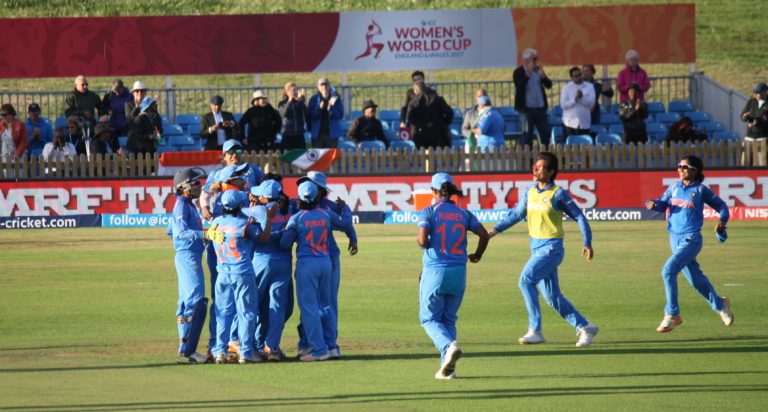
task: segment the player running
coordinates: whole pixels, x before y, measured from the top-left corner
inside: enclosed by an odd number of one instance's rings
[[[268,208],[266,223],[264,229],[258,224],[251,224],[247,216],[242,213],[242,208],[247,205],[248,199],[246,193],[236,190],[228,190],[221,195],[221,203],[223,207],[223,214],[215,219],[216,231],[223,233],[223,243],[213,242],[218,262],[218,276],[216,284],[216,307],[217,325],[216,344],[212,350],[217,364],[227,363],[227,352],[230,335],[230,325],[236,328],[240,341],[240,350],[239,363],[243,364],[261,362],[260,358],[255,356],[253,346],[255,322],[255,313],[257,305],[255,274],[252,262],[252,241],[258,239],[263,243],[268,242],[271,229],[271,219],[275,216],[276,208]]]
[[[207,237],[211,239],[221,237],[214,235],[212,231],[207,233],[203,231],[201,218],[193,202],[201,193],[201,178],[205,177],[205,171],[199,168],[188,168],[177,171],[173,181],[176,197],[172,218],[166,232],[173,240],[175,251],[175,266],[177,271],[179,295],[177,314],[177,325],[180,342],[177,363],[207,363],[207,357],[196,352],[198,340],[205,321],[207,300],[204,296],[205,292],[205,285],[202,266],[202,255],[204,247],[203,239]]]
[[[331,211],[319,207],[321,199],[316,184],[306,181],[298,186],[298,206],[301,210],[292,216],[287,224],[280,241],[281,248],[290,249],[293,243],[297,243],[296,255],[297,259],[295,274],[297,299],[300,310],[301,323],[309,349],[298,358],[302,361],[320,361],[329,359],[331,355],[330,350],[334,342],[333,327],[336,323],[335,313],[322,303],[330,302],[333,291],[331,261],[329,253],[329,239],[333,228],[344,230],[349,237],[354,235],[350,221]]]
[[[436,203],[424,209],[419,216],[417,242],[425,251],[423,255],[423,268],[420,278],[420,301],[419,316],[422,326],[441,354],[441,365],[434,377],[438,379],[452,379],[456,377],[455,370],[456,363],[462,352],[456,341],[457,337],[456,323],[458,311],[464,295],[466,283],[466,266],[467,260],[473,263],[479,262],[486,248],[489,239],[487,231],[472,213],[457,206],[450,198],[455,195],[461,196],[462,192],[456,187],[451,176],[445,173],[437,173],[432,177],[431,186]],[[465,234],[469,231],[476,233],[480,237],[475,253],[467,255],[467,239]]]
[[[588,347],[599,329],[580,314],[561,292],[559,287],[558,268],[564,257],[562,220],[564,212],[578,223],[583,239],[582,255],[591,263],[593,256],[593,250],[591,244],[591,229],[586,218],[567,192],[554,183],[558,170],[558,161],[556,156],[548,152],[541,152],[533,168],[534,184],[503,220],[498,223],[489,233],[490,238],[523,220],[527,220],[530,239],[531,257],[521,272],[519,283],[529,316],[528,332],[517,340],[522,344],[537,344],[545,342],[542,332],[542,323],[537,285],[539,285],[546,302],[564,319],[576,329],[578,337],[576,347]]]
[[[703,208],[705,203],[719,212],[719,221],[715,228],[718,240],[723,243],[727,237],[726,226],[729,216],[729,209],[723,200],[713,193],[711,189],[702,184],[704,177],[702,160],[695,156],[690,155],[682,158],[677,166],[677,171],[681,180],[668,187],[661,198],[646,201],[646,209],[662,212],[668,210],[667,229],[670,233],[670,246],[673,253],[662,269],[662,275],[665,287],[666,301],[664,318],[656,330],[660,332],[669,332],[683,321],[679,315],[677,274],[681,271],[690,284],[707,300],[713,310],[718,312],[725,326],[731,326],[735,322],[728,298],[719,296],[710,282],[699,267],[696,257],[701,250],[703,242],[700,230],[703,224]]]

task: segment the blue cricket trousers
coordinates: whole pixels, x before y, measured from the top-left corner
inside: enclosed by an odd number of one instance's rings
[[[179,295],[177,310],[176,314],[177,318],[177,327],[180,340],[184,338],[188,335],[191,324],[188,321],[192,316],[196,302],[204,297],[205,291],[204,277],[202,266],[202,254],[198,252],[194,252],[187,250],[182,251],[177,251],[175,257],[175,266],[177,271]],[[180,354],[186,350],[186,342],[180,342],[179,350]]]
[[[295,272],[297,298],[300,311],[301,324],[308,344],[312,349],[312,355],[319,356],[325,354],[329,349],[328,345],[332,340],[332,327],[335,323],[332,312],[328,306],[323,306],[323,302],[329,302],[332,294],[331,269],[330,257],[298,257]]]
[[[709,280],[704,274],[695,258],[702,249],[703,241],[700,232],[684,234],[670,234],[670,246],[673,253],[664,266],[661,273],[664,282],[666,298],[665,313],[672,315],[679,315],[677,274],[682,271],[685,277],[695,290],[707,300],[713,310],[718,311],[723,309],[723,300],[717,293]]]
[[[272,349],[279,348],[280,343],[285,323],[292,313],[292,307],[293,301],[291,296],[292,292],[291,284],[292,280],[292,258],[278,259],[263,256],[258,256],[253,259],[253,265],[256,273],[257,295],[259,306],[256,319],[255,340],[255,348],[262,351],[265,345]]]
[[[241,341],[241,357],[249,358],[253,357],[254,345],[256,309],[257,301],[255,275],[242,275],[219,273],[216,284],[216,309],[217,323],[216,344],[212,351],[216,355],[227,352],[229,339],[231,335],[230,326],[236,328]]]
[[[444,360],[445,352],[451,342],[457,339],[456,322],[458,318],[457,313],[462,302],[466,284],[466,265],[449,267],[425,267],[421,272],[419,298],[420,296],[419,317],[422,326],[441,354],[441,361]]]

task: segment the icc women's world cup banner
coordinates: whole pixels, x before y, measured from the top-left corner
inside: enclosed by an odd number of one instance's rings
[[[616,64],[624,62],[624,53],[629,49],[637,49],[644,63],[695,63],[695,4],[656,4],[645,5],[495,9],[387,11],[268,15],[237,15],[0,19],[0,36],[5,54],[13,57],[0,64],[0,78],[62,77],[83,74],[91,76],[166,75],[244,73],[366,71],[429,69],[503,68],[517,66],[520,54],[526,47],[540,50],[540,63],[547,65]]]

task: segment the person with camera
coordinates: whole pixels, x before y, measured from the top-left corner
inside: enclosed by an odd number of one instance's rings
[[[521,113],[524,133],[521,145],[532,145],[534,133],[534,127],[538,132],[539,145],[549,143],[550,135],[550,128],[547,115],[548,105],[546,89],[552,89],[552,82],[547,76],[543,67],[539,63],[537,50],[528,48],[522,52],[523,64],[513,71],[513,80],[515,87],[515,110]]]
[[[310,120],[309,111],[305,102],[304,89],[299,90],[294,82],[290,82],[285,85],[281,95],[281,100],[278,104],[278,111],[282,119],[282,126],[281,131],[282,137],[281,146],[281,150],[285,151],[296,148],[306,148],[306,143],[304,139],[304,134],[309,128]]]
[[[205,150],[214,150],[221,151],[224,143],[228,140],[237,138],[237,124],[232,113],[222,110],[224,99],[219,95],[214,95],[209,100],[211,111],[202,116],[200,135],[202,139],[206,141],[205,146]]]
[[[311,130],[313,146],[323,148],[336,148],[338,144],[338,139],[344,136],[340,121],[344,118],[344,107],[339,95],[331,86],[328,78],[323,77],[318,80],[318,92],[310,98],[308,108],[311,120]]]

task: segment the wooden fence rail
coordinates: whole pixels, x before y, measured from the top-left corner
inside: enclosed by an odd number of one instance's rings
[[[598,170],[672,168],[681,157],[687,154],[695,154],[702,158],[707,168],[735,168],[768,166],[768,144],[763,140],[754,142],[722,141],[713,141],[675,145],[653,144],[620,144],[538,147],[505,147],[489,152],[467,151],[462,148],[361,150],[344,152],[342,157],[332,164],[327,173],[335,175],[357,175],[378,174],[395,175],[444,172],[491,172],[495,173],[528,170],[535,160],[540,150],[547,149],[558,155],[561,170]],[[10,180],[107,177],[115,178],[126,177],[156,176],[159,168],[159,155],[151,154],[127,157],[111,154],[107,155],[94,155],[89,161],[84,154],[65,161],[48,162],[41,157],[4,158],[0,160],[1,179]],[[302,175],[303,171],[279,160],[281,152],[248,152],[244,160],[261,166],[263,170],[290,176]]]

